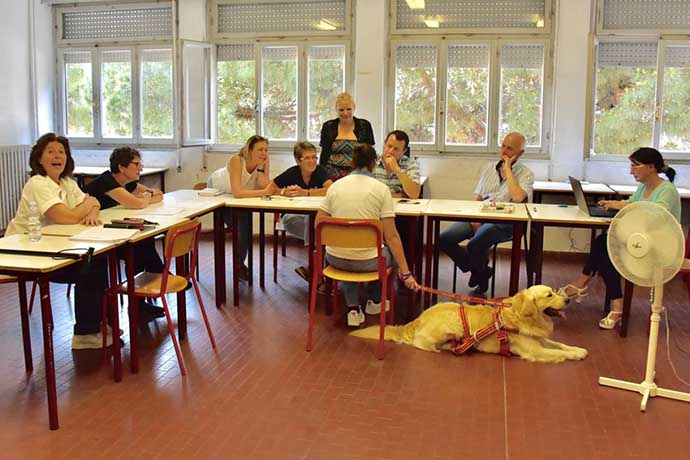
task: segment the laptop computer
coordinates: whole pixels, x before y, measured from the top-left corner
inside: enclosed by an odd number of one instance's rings
[[[588,204],[580,181],[570,176],[569,179],[577,204],[581,211],[592,217],[599,217],[610,218],[614,217],[618,210],[610,209],[608,210],[600,207],[596,204]]]

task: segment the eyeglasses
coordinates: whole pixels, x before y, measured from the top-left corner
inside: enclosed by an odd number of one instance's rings
[[[630,169],[636,169],[640,167],[647,166],[646,164],[641,164],[631,163],[630,165]]]
[[[138,168],[142,168],[142,170],[144,166],[140,161],[138,162],[133,161],[129,163],[132,164],[136,166]]]

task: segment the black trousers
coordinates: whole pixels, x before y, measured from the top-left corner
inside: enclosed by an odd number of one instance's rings
[[[107,285],[107,258],[104,254],[92,258],[88,266],[84,268],[84,262],[72,265],[56,272],[48,279],[55,283],[75,283],[75,316],[74,335],[81,335],[99,333],[102,315],[102,297]]]
[[[590,276],[600,275],[604,281],[607,291],[607,296],[610,300],[623,298],[621,286],[621,276],[613,265],[609,257],[607,249],[607,234],[605,233],[596,237],[593,243],[589,255],[582,271],[583,274]]]

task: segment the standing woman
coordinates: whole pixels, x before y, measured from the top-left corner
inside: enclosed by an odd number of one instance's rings
[[[252,135],[246,142],[238,154],[231,157],[226,167],[215,171],[208,180],[209,186],[226,192],[230,191],[235,198],[245,198],[266,196],[273,194],[273,186],[268,176],[269,166],[268,139],[258,135]],[[237,212],[238,224],[238,257],[242,265],[238,274],[240,279],[248,280],[248,270],[244,262],[247,256],[249,245],[252,237],[249,233],[251,213],[238,210],[232,211],[228,210],[225,214],[226,225],[231,226],[232,212]]]
[[[28,231],[28,222],[31,214],[30,205],[34,202],[41,215],[41,225],[58,224],[71,224],[100,225],[98,217],[100,207],[98,200],[82,192],[71,177],[74,167],[68,140],[53,133],[48,133],[41,136],[31,150],[29,161],[31,177],[24,186],[15,217],[8,225],[6,235],[23,234]],[[72,349],[102,348],[101,331],[101,303],[107,280],[107,266],[105,260],[101,255],[92,259],[89,267],[82,271],[82,264],[74,264],[58,271],[50,277],[50,282],[63,283],[75,283],[75,322]],[[110,344],[112,335],[108,333],[108,344]]]
[[[640,148],[630,155],[630,171],[634,178],[640,184],[631,197],[626,200],[601,200],[598,205],[608,209],[623,209],[627,204],[639,201],[649,201],[657,203],[667,209],[680,223],[681,215],[681,205],[679,193],[673,183],[675,176],[675,170],[664,163],[664,159],[656,149],[650,148]],[[578,299],[587,295],[588,284],[597,273],[601,275],[606,287],[608,297],[611,302],[611,309],[607,316],[599,320],[599,327],[603,329],[612,329],[622,320],[623,302],[623,294],[621,288],[621,277],[610,260],[607,249],[607,234],[601,234],[594,241],[586,263],[580,275],[570,283],[560,289],[560,293],[569,297]],[[668,180],[661,178],[659,173],[664,173]]]
[[[335,105],[338,114],[338,118],[325,122],[322,127],[320,140],[321,152],[319,163],[327,169],[330,179],[334,181],[349,174],[352,170],[352,159],[354,147],[357,143],[363,143],[371,145],[375,144],[373,132],[370,122],[366,120],[354,117],[355,101],[349,93],[343,92],[336,96]]]

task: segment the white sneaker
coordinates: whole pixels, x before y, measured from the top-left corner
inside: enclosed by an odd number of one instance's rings
[[[368,300],[365,309],[366,314],[372,315],[376,315],[380,314],[381,310],[381,303],[376,303],[371,300]],[[390,311],[390,301],[388,298],[386,301],[386,306],[385,310],[386,312]]]
[[[350,310],[347,315],[347,323],[349,327],[358,327],[365,322],[365,317],[360,308],[356,310]]]
[[[89,349],[98,349],[102,348],[102,335],[100,331],[98,333],[82,335],[73,335],[72,344],[72,350]],[[111,347],[112,343],[112,335],[108,333],[106,345]]]

